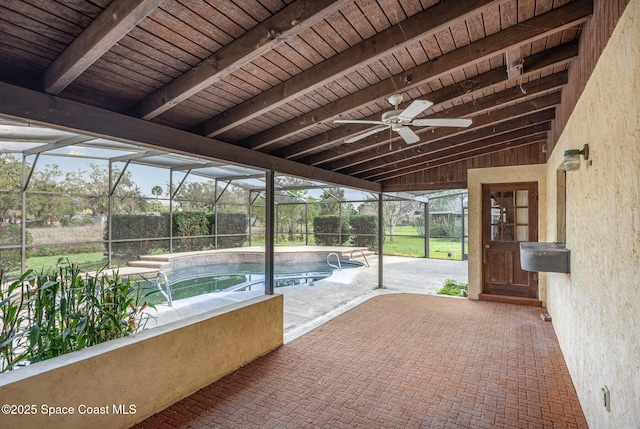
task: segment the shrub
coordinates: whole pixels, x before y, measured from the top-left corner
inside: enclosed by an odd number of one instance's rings
[[[112,217],[112,240],[138,239],[168,237],[169,233],[169,214],[153,215],[123,214],[114,214]],[[158,243],[154,241],[151,240],[147,241],[125,242],[116,242],[112,243],[112,252],[119,257],[126,258],[137,258],[137,256],[147,254],[153,249],[158,247]],[[109,234],[108,223],[104,231],[104,239],[108,240]]]
[[[247,216],[243,213],[217,213],[217,248],[226,248],[241,247],[246,238],[247,226]],[[214,228],[214,223],[212,222],[211,230],[213,235],[216,231]]]
[[[347,218],[334,215],[321,215],[315,217],[313,222],[314,232],[314,240],[316,244],[331,246],[344,244],[349,240],[350,232],[349,223]]]
[[[205,236],[209,234],[210,228],[209,219],[206,213],[200,212],[173,212],[172,229],[173,237],[182,237]],[[200,250],[207,245],[212,240],[202,237],[195,238],[183,239],[174,241],[174,251],[189,251]]]
[[[452,279],[446,279],[442,287],[435,292],[438,294],[457,296],[468,296],[468,283],[460,283]]]
[[[378,246],[378,225],[377,216],[369,215],[353,215],[349,217],[349,223],[351,230],[350,245],[358,247],[367,247],[371,250],[377,250]]]
[[[174,212],[173,217],[172,230],[174,251],[187,251],[202,250],[214,248],[215,239],[209,235],[215,235],[216,215],[212,213],[194,212]],[[169,214],[164,213],[160,215],[133,215],[129,214],[113,215],[112,220],[112,240],[168,238]],[[247,224],[247,216],[243,213],[218,213],[217,240],[217,248],[241,247],[246,238]],[[112,251],[115,256],[127,259],[137,258],[138,255],[148,254],[158,248],[165,248],[164,243],[160,243],[156,240],[112,243]],[[104,239],[108,240],[108,225],[104,231]]]

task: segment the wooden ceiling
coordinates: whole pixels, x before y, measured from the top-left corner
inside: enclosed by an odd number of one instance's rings
[[[567,83],[568,70],[577,55],[581,27],[593,13],[592,0],[233,0],[5,0],[0,3],[0,82],[184,131],[181,136],[198,135],[198,145],[212,144],[199,152],[237,162],[252,162],[249,150],[314,168],[310,172],[329,171],[380,184],[383,189],[406,190],[464,187],[467,168],[544,163],[552,145],[550,129],[562,102],[561,92]],[[435,103],[417,118],[472,118],[473,124],[467,128],[414,128],[421,142],[407,145],[395,132],[383,131],[351,144],[343,141],[376,126],[372,125],[336,125],[334,119],[379,119],[382,113],[393,108],[385,99],[394,94],[403,94],[402,109],[418,98]],[[177,151],[193,151],[182,136],[171,143]],[[216,153],[221,141],[243,150]]]

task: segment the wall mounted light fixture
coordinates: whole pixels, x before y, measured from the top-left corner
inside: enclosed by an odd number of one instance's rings
[[[579,170],[580,166],[580,155],[583,155],[585,160],[589,160],[589,148],[588,144],[585,144],[582,150],[574,149],[564,151],[564,171],[574,171]]]

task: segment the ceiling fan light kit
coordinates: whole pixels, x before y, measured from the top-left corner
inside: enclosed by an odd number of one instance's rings
[[[388,111],[383,113],[380,121],[370,120],[335,120],[334,123],[341,124],[362,124],[383,125],[353,137],[345,140],[345,143],[351,143],[390,128],[401,136],[407,144],[417,143],[421,138],[408,126],[435,127],[468,127],[472,123],[471,119],[455,118],[413,119],[433,105],[433,103],[427,100],[414,100],[406,109],[398,109],[399,104],[404,100],[402,94],[394,94],[386,100],[394,106],[394,110]]]

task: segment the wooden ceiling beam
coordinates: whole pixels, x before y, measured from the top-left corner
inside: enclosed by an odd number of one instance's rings
[[[103,11],[51,64],[44,73],[41,79],[40,86],[44,92],[55,95],[61,92],[141,21],[160,5],[165,0],[113,0]]]
[[[358,109],[374,102],[382,102],[391,95],[419,87],[427,82],[450,74],[455,70],[459,70],[515,48],[577,25],[585,21],[593,12],[592,0],[578,0],[481,39],[466,46],[454,50],[439,57],[372,85],[362,90],[259,134],[244,140],[240,145],[256,150],[261,150],[290,135],[297,133],[320,122],[333,119],[344,113]],[[217,121],[222,123],[233,110],[245,105],[246,119],[255,117],[273,106],[267,104],[266,100],[256,102],[258,109],[252,105],[258,97],[268,97],[268,102],[280,105],[300,94],[295,93],[287,97],[283,93],[287,83],[304,75],[300,74],[284,83],[277,93],[269,95],[270,91],[276,91],[276,87],[220,115]],[[325,70],[322,62],[312,70],[316,81],[325,76]],[[243,120],[238,117],[236,125],[230,124],[236,127]],[[301,85],[300,92],[307,90]],[[322,80],[322,83],[333,78]],[[407,76],[412,76],[408,81]]]
[[[469,0],[464,2],[452,1],[442,2],[397,24],[366,40],[328,59],[274,87],[200,124],[192,129],[194,133],[214,137],[238,126],[249,120],[286,103],[335,79],[336,75],[343,75],[355,70],[364,63],[371,63],[392,51],[403,47],[428,34],[434,34],[445,29],[455,21],[462,20],[471,15],[480,13],[500,1],[494,0]],[[251,142],[246,142],[243,146],[255,149],[260,148]]]
[[[402,150],[419,150],[421,145],[428,144],[441,139],[461,134],[468,133],[477,128],[491,124],[495,124],[519,115],[523,115],[547,107],[547,103],[560,104],[559,94],[549,101],[545,98],[537,98],[540,94],[556,89],[565,84],[566,80],[559,85],[554,82],[544,85],[536,85],[537,91],[530,85],[521,85],[527,93],[523,93],[520,87],[508,89],[450,109],[447,113],[453,116],[473,116],[473,124],[468,128],[451,128],[445,127],[416,130],[421,139],[418,143],[409,146],[398,136],[393,134],[391,138],[378,139],[372,137],[354,143],[341,145],[329,150],[297,160],[306,164],[320,166],[329,169],[338,169],[374,160]],[[520,100],[525,101],[506,110],[502,108]],[[475,110],[471,114],[467,109]]]
[[[334,160],[343,157],[347,151],[349,154],[368,149],[372,146],[361,141],[347,145],[349,150],[337,151],[332,149],[339,145],[343,145],[344,140],[366,130],[367,128],[353,124],[337,127],[301,141],[271,152],[273,155],[314,165]],[[452,102],[461,97],[479,91],[490,88],[495,85],[505,82],[506,66],[495,69],[430,93],[426,97],[436,105],[447,101]],[[541,70],[564,64],[576,57],[578,53],[578,42],[572,41],[526,58],[522,78],[526,79]],[[378,120],[381,115],[375,114],[362,119]],[[474,113],[478,113],[477,109]]]
[[[471,127],[466,129],[442,127],[418,130],[418,134],[423,141],[408,146],[401,138],[395,136],[390,140],[372,143],[365,141],[355,143],[367,148],[356,153],[351,153],[329,163],[318,163],[324,168],[332,170],[339,170],[349,167],[360,165],[359,167],[346,170],[356,173],[362,169],[379,167],[384,162],[381,158],[388,160],[398,156],[405,157],[413,153],[421,154],[424,145],[432,145],[436,142],[445,139],[450,139],[459,135],[472,135],[478,129],[491,125],[495,125],[512,118],[526,115],[560,103],[561,99],[558,94],[543,98],[536,97],[549,91],[557,90],[567,83],[567,72],[561,72],[517,87],[502,91],[475,101],[454,107],[447,112],[454,116],[460,116],[469,108],[474,109],[477,116],[473,117],[473,123]],[[519,100],[529,100],[514,105]],[[310,163],[305,159],[303,163]]]
[[[156,117],[195,94],[203,90],[259,57],[336,12],[352,1],[350,0],[298,0],[283,9],[247,32],[242,36],[209,57],[192,69],[161,88],[131,109],[128,113],[133,116],[148,120]]]
[[[545,110],[518,117],[493,125],[488,125],[470,132],[434,142],[411,151],[400,152],[380,159],[375,165],[361,164],[338,171],[355,176],[367,176],[387,172],[391,169],[395,169],[405,165],[409,165],[417,159],[422,159],[426,154],[433,159],[435,153],[486,139],[499,139],[519,138],[525,136],[521,133],[539,132],[528,128],[534,125],[549,122],[555,118],[555,108]]]
[[[503,150],[518,146],[531,144],[546,140],[547,133],[551,128],[550,122],[546,122],[534,125],[499,136],[492,137],[456,147],[451,148],[441,154],[427,154],[422,157],[414,159],[410,162],[397,164],[397,168],[390,168],[385,171],[374,174],[368,174],[361,176],[376,182],[387,180],[431,168]]]
[[[427,190],[466,189],[467,187],[467,180],[463,181],[455,181],[433,182],[422,182],[414,181],[408,184],[389,183],[391,184],[382,183],[383,192],[400,192],[423,191]]]

